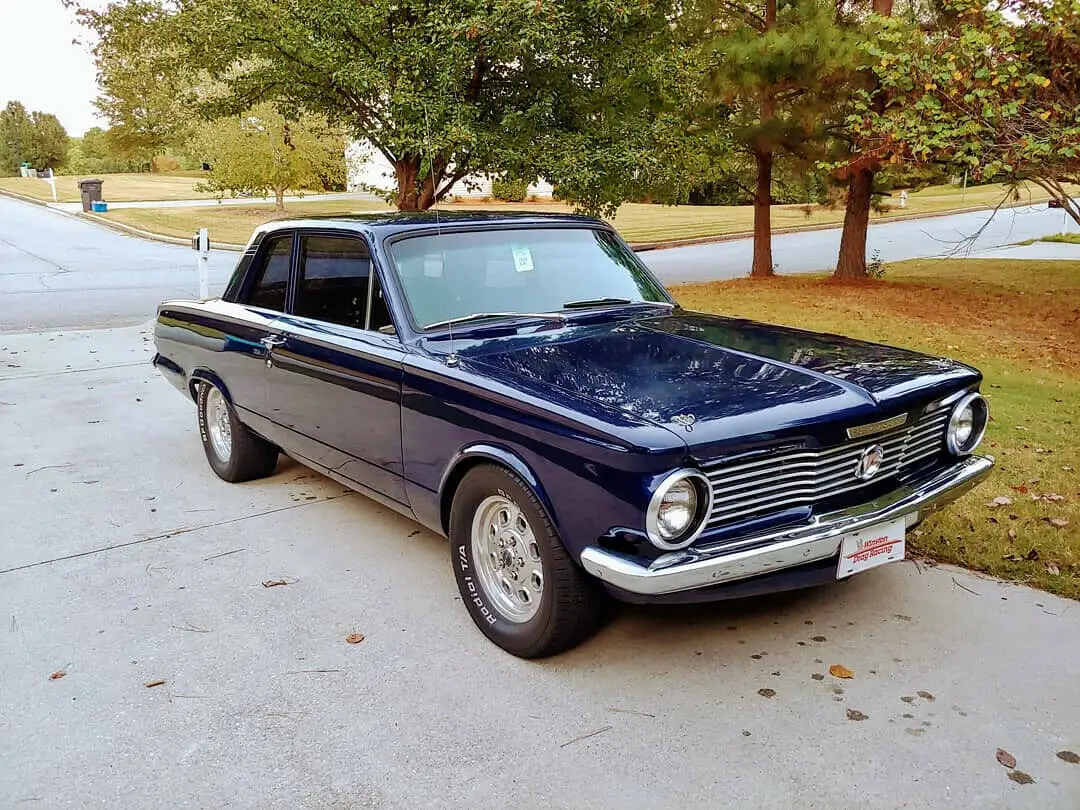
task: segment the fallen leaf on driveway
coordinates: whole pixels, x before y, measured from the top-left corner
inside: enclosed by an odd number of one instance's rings
[[[1006,496],[998,496],[986,504],[990,508],[997,508],[997,507],[1010,505],[1014,502]]]
[[[758,690],[759,695],[767,698],[771,698],[776,695],[776,691],[770,688],[763,688]]]
[[[829,673],[836,678],[845,679],[851,679],[855,676],[854,672],[842,665],[834,664],[829,667]]]
[[[163,685],[167,682],[163,679],[159,679],[157,680],[153,680],[146,683],[144,687],[151,688]]]
[[[996,758],[999,763],[1005,767],[1011,769],[1016,767],[1016,760],[1014,756],[1004,749],[998,748],[996,751]]]
[[[57,680],[64,677],[66,674],[66,672],[61,670],[62,671],[55,671],[49,675],[49,680]]]
[[[1011,770],[1008,775],[1009,779],[1019,784],[1030,784],[1034,783],[1034,779],[1027,773],[1017,770]]]
[[[1056,756],[1060,759],[1068,763],[1080,765],[1080,755],[1067,750],[1057,752]]]
[[[851,709],[847,709],[846,713],[847,719],[855,721],[860,721],[868,719],[868,715],[867,715],[860,711]]]
[[[347,643],[352,644],[358,644],[365,640],[364,634],[354,633],[346,637]]]
[[[269,588],[278,586],[282,586],[290,584],[288,581],[281,579],[276,580],[267,580],[262,582],[263,588]]]

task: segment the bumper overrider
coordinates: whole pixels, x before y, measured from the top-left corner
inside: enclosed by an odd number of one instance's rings
[[[990,473],[994,461],[989,457],[971,456],[926,480],[898,488],[874,500],[845,509],[816,516],[809,524],[748,537],[714,546],[704,545],[662,555],[646,566],[624,555],[595,546],[586,547],[581,556],[581,563],[586,571],[613,587],[629,593],[647,596],[660,596],[742,580],[835,557],[844,534],[904,517],[906,527],[912,527],[934,511],[964,494]]]

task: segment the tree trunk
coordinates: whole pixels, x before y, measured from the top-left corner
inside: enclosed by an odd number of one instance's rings
[[[755,149],[756,175],[756,185],[754,201],[754,240],[751,276],[759,279],[774,276],[771,246],[771,178],[773,158],[772,149],[759,144]]]
[[[865,163],[850,171],[847,202],[837,265],[833,277],[837,279],[864,279],[868,277],[866,257],[866,243],[875,173],[877,168],[877,161]],[[892,16],[893,0],[872,0],[872,12],[880,16],[887,17]],[[875,79],[870,91],[876,94],[873,104],[879,112],[885,109],[885,99]]]
[[[860,168],[852,171],[849,177],[847,203],[837,266],[833,277],[837,279],[863,279],[867,277],[866,247],[874,173],[871,168]]]
[[[397,185],[397,195],[396,204],[399,211],[413,211],[420,210],[417,183],[420,167],[420,159],[416,157],[404,156],[394,164],[395,174]]]
[[[756,184],[754,200],[754,240],[751,278],[766,278],[774,276],[771,245],[771,186],[774,149],[773,144],[767,136],[760,134],[754,146],[756,170]],[[775,116],[775,101],[772,88],[763,90],[760,113],[760,124],[763,128]],[[766,0],[764,21],[766,31],[776,27],[777,0]]]
[[[278,211],[285,211],[285,204],[284,199],[285,189],[280,187],[275,187],[275,209]]]

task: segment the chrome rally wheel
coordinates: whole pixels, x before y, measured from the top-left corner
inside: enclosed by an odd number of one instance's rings
[[[472,554],[480,584],[493,606],[509,621],[521,623],[533,618],[540,608],[543,592],[544,574],[540,549],[529,523],[519,506],[507,497],[498,494],[489,496],[481,502],[474,515],[471,534]]]
[[[222,463],[228,463],[232,454],[232,433],[228,405],[220,390],[215,387],[211,387],[206,396],[206,412],[207,430],[212,450]]]

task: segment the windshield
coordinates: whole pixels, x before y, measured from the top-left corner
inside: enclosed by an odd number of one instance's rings
[[[457,232],[411,237],[394,242],[389,249],[416,324],[423,328],[480,313],[546,313],[562,311],[567,304],[609,306],[620,303],[669,302],[663,288],[646,273],[631,251],[609,232],[590,228],[538,227]]]

